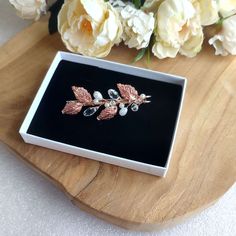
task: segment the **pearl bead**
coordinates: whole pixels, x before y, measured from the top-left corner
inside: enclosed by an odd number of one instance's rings
[[[95,91],[93,94],[94,98],[98,100],[102,100],[103,98],[102,94],[98,91]]]
[[[140,97],[141,99],[145,99],[146,97],[146,95],[145,94],[141,94]]]
[[[120,103],[119,106],[119,108],[124,108],[125,105],[122,103]]]
[[[125,106],[124,108],[120,109],[119,114],[121,116],[125,116],[127,114],[128,110]]]
[[[111,102],[110,100],[110,105],[113,106],[117,105],[116,104],[116,103],[113,99]]]
[[[97,99],[95,99],[93,100],[94,104],[98,104],[99,102],[99,100]]]
[[[105,103],[105,105],[103,105],[107,108],[111,106],[110,105],[109,103]]]

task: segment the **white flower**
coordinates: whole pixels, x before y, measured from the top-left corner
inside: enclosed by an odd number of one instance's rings
[[[219,19],[218,9],[218,5],[216,0],[197,0],[196,3],[200,4],[196,7],[199,12],[201,20],[201,25],[205,26],[215,24],[220,18]]]
[[[123,1],[119,0],[109,0],[110,4],[115,8],[117,9],[115,10],[121,11],[126,5]]]
[[[155,20],[154,21],[153,13],[145,13],[141,10],[137,10],[132,5],[128,5],[120,11],[121,23],[122,21],[123,29],[123,33],[122,38],[125,44],[130,48],[134,48],[139,49],[147,47],[149,43],[152,32],[153,32]]]
[[[214,46],[216,55],[220,55],[225,56],[229,54],[236,55],[236,15],[234,15],[224,20],[222,24],[222,28],[221,32],[216,35],[209,40],[209,44]]]
[[[40,17],[42,13],[46,13],[47,3],[46,5],[46,0],[9,0],[9,1],[16,9],[19,16],[25,19],[31,19],[38,20]]]
[[[61,35],[62,39],[66,46],[69,51],[80,53],[84,55],[98,57],[104,57],[108,55],[112,47],[115,43],[119,42],[122,32],[122,26],[120,21],[118,12],[112,7],[110,3],[106,2],[103,0],[70,0],[65,2],[60,11],[58,17],[58,28]]]
[[[183,55],[190,57],[196,56],[196,55],[201,49],[203,41],[203,33],[200,21],[200,18],[192,4],[189,0],[165,0],[160,6],[156,15],[156,29],[154,30],[155,34],[156,40],[155,44],[153,46],[152,51],[154,55],[161,59],[168,57],[174,58],[178,52]]]
[[[222,17],[225,18],[229,16],[231,16],[236,13],[236,0],[218,0],[219,7],[219,11]]]

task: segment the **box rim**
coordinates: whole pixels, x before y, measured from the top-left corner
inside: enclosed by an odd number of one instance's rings
[[[35,137],[55,143],[59,144],[66,147],[75,148],[80,152],[89,152],[93,154],[97,154],[105,156],[110,158],[117,159],[122,162],[131,163],[153,169],[163,172],[162,174],[158,173],[157,175],[165,177],[166,174],[169,168],[175,142],[183,104],[187,82],[187,78],[180,76],[157,71],[153,71],[148,69],[127,65],[116,62],[107,61],[107,60],[88,57],[66,52],[58,51],[51,64],[36,94],[24,120],[20,128],[19,132],[25,142],[32,143],[27,139]],[[116,156],[79,147],[40,137],[35,135],[29,134],[27,132],[30,125],[40,103],[55,71],[58,65],[62,60],[70,61],[72,62],[90,65],[97,67],[129,74],[132,73],[127,73],[116,68],[115,70],[107,65],[112,65],[116,67],[126,68],[128,70],[135,69],[132,74],[133,75],[140,76],[140,73],[145,72],[145,74],[153,75],[157,75],[167,77],[171,77],[167,80],[158,78],[158,79],[141,76],[143,78],[175,84],[182,86],[182,92],[180,101],[180,105],[178,109],[177,119],[175,125],[174,131],[170,146],[170,150],[164,167],[136,161]],[[116,165],[123,166],[119,163],[111,163]],[[148,173],[151,173],[143,170],[138,170]],[[85,157],[95,159],[94,156],[92,158],[87,156]],[[103,161],[101,157],[98,161]],[[173,80],[178,83],[173,83],[172,79]],[[100,65],[96,65],[97,62]],[[49,148],[51,147],[45,146],[43,146]],[[59,150],[54,148],[53,148],[55,150]],[[79,154],[71,153],[77,155]],[[37,145],[39,144],[33,143]]]
[[[124,167],[129,169],[133,169],[145,172],[146,173],[150,173],[151,169],[153,175],[156,172],[158,172],[158,175],[164,176],[165,173],[167,169],[166,167],[157,166],[146,163],[136,161],[117,156],[91,150],[84,148],[78,147],[73,145],[67,144],[52,140],[44,138],[34,135],[26,133],[20,133],[24,140],[28,143],[30,138],[30,143],[34,144],[38,146],[49,148],[53,150],[55,150],[75,155],[80,155],[89,159],[100,161],[107,163]],[[129,167],[127,166],[132,166],[133,164],[137,167],[135,168]],[[109,159],[109,162],[102,159],[105,157],[105,159]],[[150,170],[146,171],[141,168],[144,168]],[[54,145],[58,147],[57,149],[52,147],[54,146]],[[141,167],[140,170],[136,168]],[[115,161],[110,161],[113,159]],[[88,155],[92,155],[92,159],[91,156]],[[126,164],[121,164],[124,163]]]

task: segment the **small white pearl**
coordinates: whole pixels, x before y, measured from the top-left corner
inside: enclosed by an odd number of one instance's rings
[[[116,103],[113,99],[111,102],[110,100],[110,105],[113,106],[117,105],[116,104]]]
[[[119,106],[119,108],[124,108],[125,105],[122,103],[120,103]]]
[[[141,94],[140,97],[141,99],[145,99],[146,97],[146,95],[145,94]]]
[[[94,104],[98,104],[99,102],[99,100],[97,99],[95,99],[93,100]]]
[[[109,103],[105,103],[105,105],[103,105],[107,108],[111,106],[110,105]]]
[[[128,110],[125,106],[124,108],[120,109],[119,114],[121,116],[125,116],[127,114]]]
[[[102,94],[98,91],[95,91],[93,94],[94,98],[98,100],[102,100],[103,98]]]

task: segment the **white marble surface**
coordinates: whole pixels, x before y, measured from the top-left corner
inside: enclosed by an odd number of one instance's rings
[[[192,218],[174,227],[157,232],[148,233],[127,231],[98,219],[82,211],[78,208],[71,204],[67,197],[53,185],[37,173],[32,170],[18,159],[0,143],[0,236],[37,236],[41,235],[45,236],[50,235],[64,236],[77,235],[88,236],[95,235],[103,236],[110,235],[139,235],[180,236],[212,236],[236,236],[236,185],[233,186],[215,205]],[[15,12],[8,4],[8,0],[0,0],[0,44],[2,44],[12,36],[30,23],[24,21],[15,16]]]

